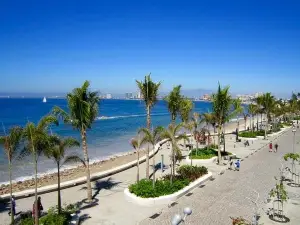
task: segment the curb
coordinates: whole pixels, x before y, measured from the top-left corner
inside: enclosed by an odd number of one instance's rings
[[[175,201],[176,200],[202,184],[208,180],[212,178],[212,174],[213,173],[209,172],[205,175],[192,182],[187,186],[181,190],[177,192],[170,195],[162,196],[154,198],[143,198],[139,197],[134,194],[130,193],[129,189],[127,187],[124,191],[125,199],[129,202],[137,204],[143,206],[150,206],[157,205],[168,204]]]

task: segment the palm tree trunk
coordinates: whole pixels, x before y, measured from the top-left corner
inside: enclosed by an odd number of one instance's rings
[[[220,140],[221,136],[220,138],[221,134],[221,125],[218,125],[218,164],[222,163],[221,162],[221,149]]]
[[[245,132],[247,129],[247,119],[245,117]]]
[[[153,189],[155,186],[155,174],[156,170],[155,165],[156,164],[155,161],[155,154],[154,154],[152,159],[153,161],[153,176],[152,174],[153,182]],[[154,150],[154,144],[153,146],[153,152]]]
[[[198,140],[194,139],[196,140],[196,157],[198,155],[198,151],[199,145],[198,144]]]
[[[86,130],[84,129],[82,129],[81,134],[82,142],[82,146],[84,155],[84,159],[86,168],[86,172],[87,188],[87,198],[88,202],[91,202],[92,200],[92,191],[90,177],[89,160],[88,152],[87,148],[86,135]]]
[[[149,144],[147,147],[147,153],[146,157],[147,155],[146,160],[146,179],[149,179],[150,178],[149,167],[149,156],[150,158],[149,153]]]
[[[150,108],[149,104],[147,107],[147,127],[150,131],[151,121]]]
[[[39,210],[38,203],[37,188],[37,152],[36,154],[35,150],[33,150],[34,152],[34,159],[35,175],[35,216],[34,221],[35,219],[35,225],[39,225]]]
[[[138,147],[137,152],[137,184],[139,181],[139,164],[140,166],[139,159],[140,150]]]
[[[60,165],[58,160],[57,165],[57,169],[58,175],[57,173],[58,183],[58,214],[62,213],[61,212],[61,197],[60,182]]]
[[[14,224],[14,213],[13,208],[12,193],[12,171],[11,160],[9,160],[9,173],[10,189],[10,201],[11,199],[10,204],[11,220],[11,224]]]

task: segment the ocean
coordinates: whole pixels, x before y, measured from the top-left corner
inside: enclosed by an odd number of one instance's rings
[[[88,130],[87,135],[88,148],[91,161],[103,160],[113,155],[131,151],[130,139],[136,135],[138,129],[146,126],[146,118],[144,102],[137,100],[101,100],[99,107],[99,116],[93,125],[91,130]],[[40,118],[50,112],[55,105],[62,107],[63,109],[67,109],[67,103],[65,99],[48,99],[47,103],[43,103],[41,99],[14,99],[0,99],[0,123],[1,127],[0,132],[1,136],[8,132],[9,128],[15,125],[25,126],[27,121],[38,122]],[[13,181],[20,181],[33,177],[33,167],[32,158],[28,157],[20,161],[13,161]],[[153,108],[151,117],[153,127],[160,125],[165,127],[169,124],[171,119],[165,101],[159,101]],[[61,124],[57,127],[52,125],[51,131],[65,137],[71,136],[80,140],[79,132],[68,125]],[[38,170],[40,175],[56,171],[54,162],[41,155],[38,161]],[[7,159],[1,147],[0,148],[0,184],[8,182],[8,168]],[[211,111],[211,103],[207,102],[194,102],[196,112],[202,113]],[[80,148],[76,149],[70,149],[69,153],[76,152],[81,154],[82,150]]]

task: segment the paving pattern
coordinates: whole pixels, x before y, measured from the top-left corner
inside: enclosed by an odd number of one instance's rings
[[[139,224],[144,225],[164,224],[169,225],[172,217],[178,213],[182,214],[183,208],[188,206],[192,208],[193,212],[187,219],[185,224],[222,225],[226,225],[231,224],[230,216],[235,217],[242,216],[248,219],[252,218],[254,206],[248,198],[255,200],[256,196],[254,189],[260,194],[259,204],[261,208],[264,207],[264,201],[269,191],[275,184],[274,176],[278,176],[280,163],[284,154],[291,151],[293,138],[290,130],[278,137],[273,137],[275,143],[277,140],[280,147],[278,153],[269,153],[267,146],[263,148],[242,162],[240,172],[227,170],[224,174],[219,176],[213,181],[206,183],[205,187],[194,189],[192,196],[185,196],[178,200],[177,204],[170,208],[163,209],[160,215],[155,219],[146,218]],[[292,218],[289,224],[300,224],[300,221]],[[296,145],[296,149],[299,153],[299,145]],[[264,141],[266,146],[269,141]]]

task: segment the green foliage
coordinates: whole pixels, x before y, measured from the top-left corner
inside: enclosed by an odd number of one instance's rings
[[[288,127],[292,125],[292,123],[290,122],[284,122],[282,123],[281,123],[284,127]]]
[[[292,119],[295,120],[300,120],[300,116],[296,116]]]
[[[171,92],[169,93],[170,94],[163,99],[167,102],[167,105],[168,109],[171,114],[171,118],[173,123],[175,122],[176,118],[180,111],[181,105],[181,104],[183,97],[181,94],[181,85],[177,85],[179,86],[175,86]]]
[[[297,153],[289,153],[285,154],[283,158],[284,158],[285,161],[289,161],[287,160],[290,159],[297,161],[300,159],[300,155]]]
[[[187,178],[191,181],[193,181],[204,175],[208,173],[208,171],[206,167],[202,166],[197,166],[183,165],[177,169],[178,176],[182,177],[183,179],[185,178]]]
[[[22,225],[34,225],[34,219],[32,218],[24,218],[26,219],[22,219],[19,224]]]
[[[218,149],[218,145],[216,144],[211,144],[207,146],[209,147],[207,148]]]
[[[180,103],[180,107],[179,112],[182,122],[183,122],[187,123],[189,120],[191,116],[191,112],[193,108],[193,103],[190,99],[186,98],[182,98],[181,102]]]
[[[177,171],[178,175],[173,177],[173,182],[170,181],[171,175],[168,174],[161,179],[155,181],[155,185],[153,188],[152,180],[144,179],[137,183],[133,184],[129,186],[129,191],[140,197],[145,198],[157,197],[172,194],[182,189],[187,186],[193,181],[197,179],[207,173],[207,169],[208,168],[204,167],[185,165],[180,167]]]
[[[56,214],[52,213],[48,213],[48,214],[40,218],[40,224],[47,225],[68,225],[68,223],[70,219],[70,215],[66,213]]]
[[[239,137],[252,138],[256,138],[257,134],[256,132],[252,131],[243,131],[245,132],[240,132],[239,135]]]
[[[172,185],[170,181],[171,180],[166,179],[162,180],[156,180],[155,185],[153,189],[152,181],[147,179],[144,179],[137,183],[133,184],[129,186],[129,191],[140,197],[145,198],[157,197],[167,195],[169,195],[176,192],[180,190],[189,184],[191,182],[187,179],[178,179],[174,177]]]
[[[279,183],[281,184],[276,184],[275,188],[274,188],[270,191],[269,196],[275,198],[282,200],[283,202],[288,200],[288,195],[284,185],[282,184],[284,183]]]
[[[189,155],[190,158],[195,159],[209,159],[213,157],[218,156],[218,152],[213,148],[211,148],[211,146],[207,148],[195,149],[193,149]],[[230,155],[232,154],[228,152],[221,152],[221,156]]]
[[[277,133],[277,132],[281,131],[280,127],[276,127],[272,128],[271,132],[273,133]]]

